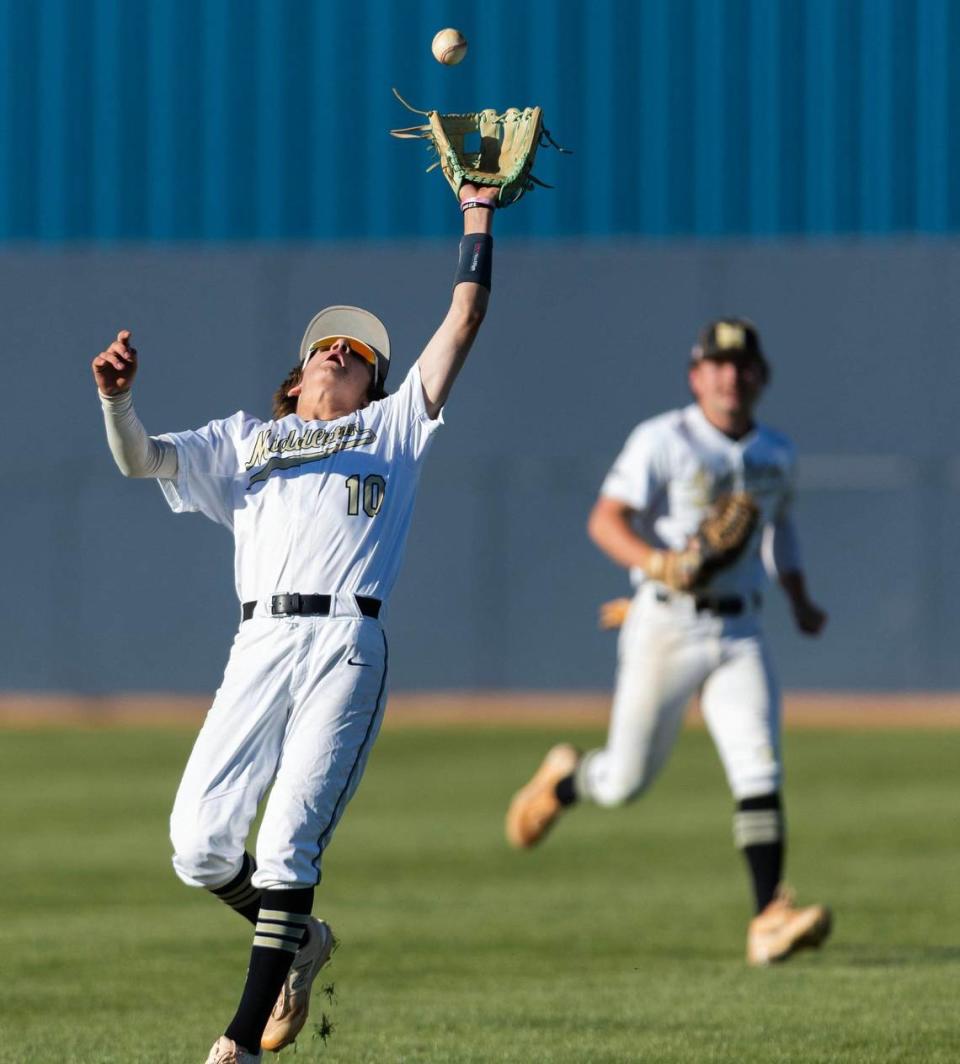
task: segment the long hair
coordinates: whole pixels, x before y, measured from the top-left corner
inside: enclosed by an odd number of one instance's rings
[[[288,394],[290,389],[300,383],[302,376],[302,365],[298,362],[288,373],[273,395],[272,406],[272,419],[277,420],[296,412],[297,402],[297,396],[292,397]],[[366,396],[369,403],[386,397],[388,393],[380,382],[375,384],[372,380]]]

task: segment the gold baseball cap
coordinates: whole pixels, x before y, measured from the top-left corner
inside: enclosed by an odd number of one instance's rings
[[[308,325],[300,345],[300,361],[303,366],[319,343],[340,338],[355,342],[358,346],[357,353],[369,360],[366,349],[375,355],[375,380],[378,384],[385,381],[389,367],[390,345],[388,333],[382,321],[369,311],[353,306],[338,305],[325,308],[315,315]]]

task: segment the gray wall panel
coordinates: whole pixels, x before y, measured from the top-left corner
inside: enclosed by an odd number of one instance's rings
[[[597,687],[609,683],[615,640],[595,630],[596,605],[625,588],[625,577],[587,542],[583,522],[605,471],[635,421],[686,401],[684,365],[697,325],[718,312],[746,312],[758,320],[774,366],[774,381],[762,415],[795,437],[808,461],[802,467],[799,519],[813,588],[834,617],[820,644],[793,635],[773,592],[769,620],[786,684],[807,687],[940,687],[960,685],[960,661],[954,650],[960,599],[954,542],[960,507],[956,425],[959,245],[948,243],[777,246],[517,243],[499,241],[493,304],[479,341],[452,399],[424,476],[405,567],[392,605],[391,656],[396,687]],[[333,302],[366,302],[388,321],[397,351],[394,387],[447,308],[455,247],[442,242],[341,248],[23,251],[0,253],[0,282],[8,375],[4,425],[8,448],[0,479],[7,506],[0,530],[7,589],[17,608],[3,624],[0,687],[29,690],[214,689],[236,621],[229,536],[197,516],[170,516],[156,485],[126,482],[111,468],[88,364],[120,324],[134,327],[143,365],[136,403],[150,431],[188,427],[241,408],[266,413],[270,394],[293,360],[305,322],[319,306]]]

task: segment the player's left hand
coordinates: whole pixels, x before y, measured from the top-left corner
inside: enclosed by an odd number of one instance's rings
[[[804,634],[814,636],[819,635],[827,623],[828,617],[827,613],[821,609],[808,599],[804,598],[793,603],[793,609],[794,619],[798,629]]]

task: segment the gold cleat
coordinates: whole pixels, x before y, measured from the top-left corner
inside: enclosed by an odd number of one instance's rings
[[[832,916],[830,909],[820,904],[798,908],[794,906],[794,895],[792,890],[781,886],[774,898],[763,911],[751,920],[748,930],[747,945],[747,963],[752,966],[764,966],[785,960],[800,949],[809,948],[819,948],[831,932]]]
[[[556,796],[555,789],[557,783],[574,772],[580,758],[580,752],[570,743],[562,743],[551,748],[533,777],[512,799],[506,817],[506,838],[514,848],[529,848],[539,842],[552,825],[564,808]]]
[[[250,1053],[235,1042],[225,1036],[221,1036],[211,1049],[206,1064],[259,1064],[263,1058],[260,1053]]]
[[[305,1025],[308,1015],[312,985],[321,968],[328,962],[335,946],[336,941],[330,927],[323,921],[310,917],[307,942],[297,951],[294,960],[261,1039],[261,1048],[276,1052],[293,1043]]]

